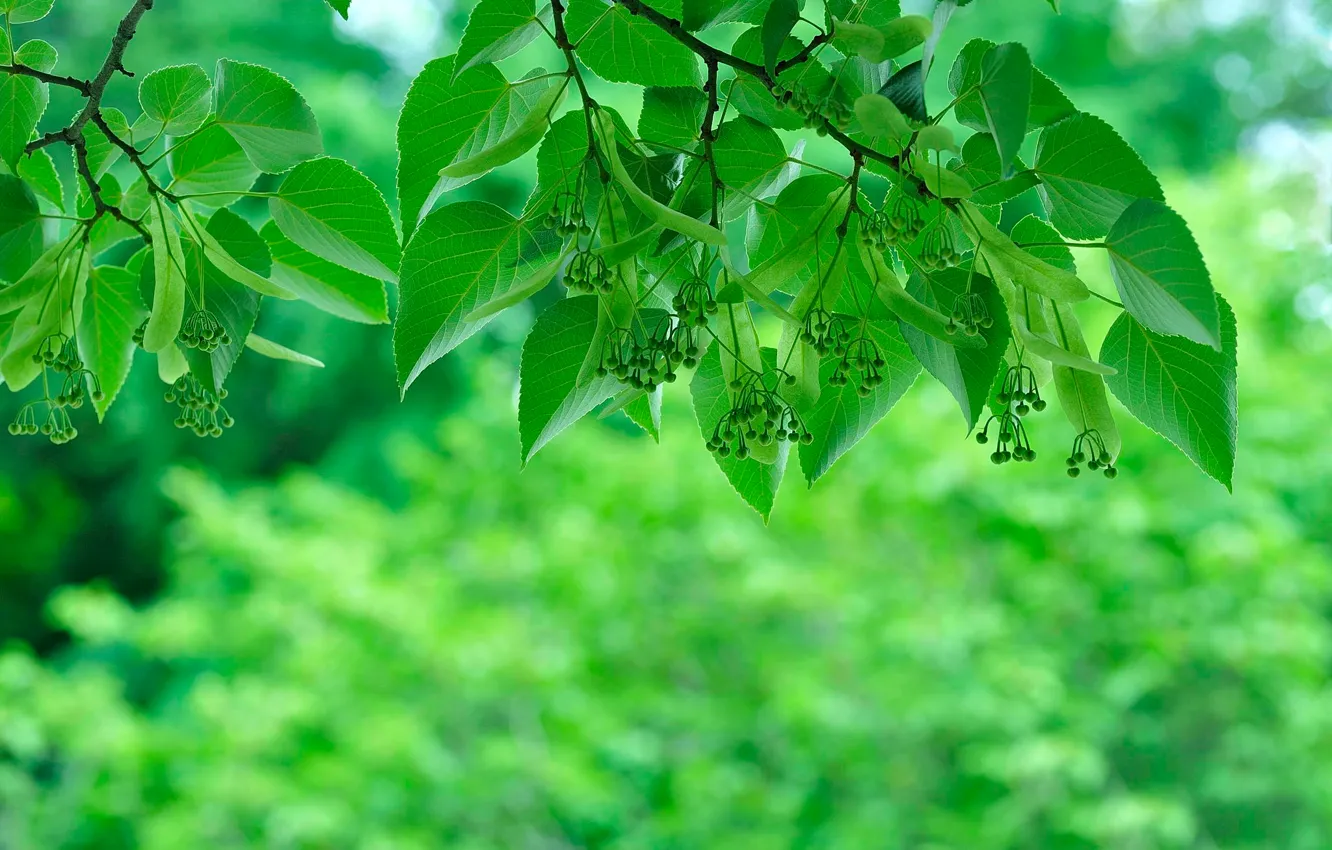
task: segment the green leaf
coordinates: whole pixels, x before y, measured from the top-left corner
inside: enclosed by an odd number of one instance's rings
[[[352,270],[384,280],[396,282],[401,252],[391,214],[379,189],[353,166],[340,159],[322,158],[301,163],[289,173],[268,203],[272,218],[290,240],[311,253]]]
[[[694,88],[676,87],[653,87],[644,89],[642,107],[638,122],[638,136],[649,144],[656,143],[688,149],[692,149],[699,139],[699,134],[706,107],[706,97],[702,91]]]
[[[145,116],[158,124],[167,135],[183,136],[197,131],[207,119],[211,111],[212,84],[203,68],[196,65],[180,65],[161,68],[145,76],[140,83],[138,97]]]
[[[1235,316],[1226,301],[1218,296],[1221,351],[1182,338],[1156,334],[1128,314],[1121,315],[1109,329],[1101,349],[1101,360],[1117,369],[1119,374],[1106,380],[1112,392],[1136,418],[1172,442],[1210,476],[1231,489],[1237,441],[1236,334]]]
[[[1075,114],[1077,110],[1061,89],[1046,75],[1037,69],[1033,69],[1031,99],[1028,117],[1028,131],[1049,126]]]
[[[207,234],[192,234],[197,237],[183,242],[187,278],[186,299],[186,315],[205,310],[213,316],[231,338],[229,342],[208,353],[188,347],[183,352],[193,374],[207,387],[216,392],[221,390],[241,353],[258,317],[261,298],[253,289],[237,281],[211,261],[218,253],[207,251],[205,236],[211,238],[226,256],[255,275],[265,277],[270,273],[272,263],[266,243],[243,218],[225,208],[214,213],[204,229]],[[187,228],[196,223],[190,218]]]
[[[566,21],[569,36],[577,45],[577,55],[596,75],[607,81],[629,83],[644,86],[696,86],[700,84],[699,61],[693,52],[651,22],[634,15],[624,6],[608,6],[600,0],[569,0]]]
[[[355,272],[310,253],[289,240],[272,220],[261,228],[260,234],[269,247],[273,263],[270,278],[274,283],[321,310],[348,320],[372,324],[382,324],[388,321],[386,291],[382,280]]]
[[[918,61],[905,66],[891,77],[879,91],[879,94],[891,100],[905,116],[920,122],[927,122],[929,118],[925,96],[922,63]]]
[[[574,244],[570,243],[563,251],[544,264],[540,265],[517,281],[505,295],[490,301],[470,313],[464,318],[464,322],[478,322],[526,300],[549,285],[574,248]],[[619,265],[614,263],[608,261],[608,265]]]
[[[192,199],[192,203],[207,207],[221,207],[232,203],[252,188],[259,173],[235,139],[220,125],[211,125],[184,139],[179,140],[169,149],[168,160],[172,176],[171,191],[180,196],[209,195]]]
[[[31,154],[23,156],[20,160],[17,173],[34,191],[38,196],[47,200],[60,212],[64,212],[65,208],[62,182],[53,160],[48,150],[40,149]]]
[[[0,174],[0,280],[16,281],[23,276],[43,252],[43,236],[41,212],[35,194],[22,180],[12,175]]]
[[[550,125],[551,116],[560,106],[568,89],[567,80],[562,83],[545,89],[530,105],[530,110],[510,127],[505,128],[503,135],[492,143],[487,139],[487,146],[441,169],[440,176],[460,181],[466,178],[475,179],[493,169],[516,159],[535,147],[543,138]]]
[[[904,321],[902,331],[911,351],[928,372],[947,388],[959,404],[968,430],[974,427],[984,408],[989,390],[1002,363],[1011,335],[1004,303],[992,281],[983,275],[973,275],[967,270],[953,268],[927,275],[913,274],[908,281],[906,291],[922,304],[945,315],[952,315],[955,305],[967,297],[968,289],[979,298],[993,321],[992,327],[979,329],[985,347],[961,347],[942,340]],[[964,335],[959,328],[953,341]]]
[[[1158,333],[1181,336],[1219,350],[1221,344],[1217,301],[1204,260],[1185,221],[1165,204],[1144,199],[1135,202],[1125,210],[1106,237],[1112,274],[1126,309],[1147,328]]]
[[[493,316],[469,322],[467,316],[479,307],[505,295],[531,272],[532,266],[545,263],[562,247],[546,232],[536,232],[504,210],[491,204],[471,201],[441,207],[427,218],[404,252],[400,289],[401,297],[394,333],[394,349],[400,386],[404,393],[421,372],[492,320]]]
[[[662,389],[660,385],[653,392],[647,393],[640,389],[634,390],[635,396],[625,404],[625,414],[633,423],[643,429],[654,442],[662,442]]]
[[[47,106],[48,96],[46,85],[29,76],[16,74],[0,74],[0,157],[11,171],[16,171],[25,148]]]
[[[717,176],[727,188],[728,192],[737,196],[739,203],[733,207],[728,204],[732,217],[751,204],[751,199],[765,197],[773,185],[779,180],[788,161],[787,151],[776,132],[751,118],[742,116],[726,122],[718,128],[713,150]]]
[[[1077,240],[1099,239],[1104,236],[1126,208],[1140,197],[1161,201],[1163,196],[1159,183],[1131,147],[1105,121],[1085,113],[1079,113],[1049,127],[1041,133],[1034,168],[1041,180],[1039,189],[1053,225],[1066,237]]]
[[[276,359],[317,368],[324,368],[325,364],[318,359],[294,350],[250,332],[245,341],[245,347],[259,355],[272,359]]]
[[[54,5],[54,0],[0,0],[0,14],[7,15],[9,24],[19,24],[28,23],[40,20],[50,13]]]
[[[962,50],[950,78],[950,89],[955,85],[954,94],[972,92],[960,100],[955,108],[960,120],[979,111],[984,120],[983,129],[995,139],[1001,162],[1001,178],[1006,179],[1014,174],[1013,164],[1026,135],[1032,85],[1032,65],[1026,49],[1020,44],[1009,43],[991,46],[977,59],[974,51]]]
[[[352,0],[327,0],[330,7],[334,10],[345,20],[348,18],[350,4]]]
[[[556,77],[533,83],[511,85],[493,65],[479,65],[454,76],[455,57],[449,56],[429,62],[411,85],[400,115],[397,130],[399,164],[397,185],[405,238],[409,238],[445,191],[467,184],[469,178],[441,178],[440,171],[453,163],[467,160],[493,145],[523,122],[534,104],[549,87],[567,82]]]
[[[864,328],[867,336],[876,346],[886,364],[879,370],[885,380],[865,397],[860,396],[854,371],[850,383],[840,387],[828,385],[836,364],[834,358],[825,358],[821,368],[821,381],[825,385],[813,410],[805,415],[806,426],[814,435],[813,442],[799,446],[800,463],[805,479],[810,486],[830,469],[834,463],[864,437],[889,411],[914,382],[922,369],[912,354],[896,321],[886,320],[866,320]]]
[[[763,48],[764,66],[769,75],[775,75],[780,52],[791,33],[800,16],[799,0],[772,0],[763,19],[760,30],[760,38]]]
[[[598,324],[599,299],[594,296],[582,296],[557,301],[540,314],[524,343],[520,365],[519,420],[522,458],[524,465],[545,445],[562,431],[584,416],[619,390],[621,386],[613,376],[594,378],[580,386],[576,380],[593,342]]]
[[[455,76],[477,65],[497,62],[517,53],[538,37],[542,32],[534,0],[480,0],[471,12],[457,52]]]
[[[130,372],[134,349],[133,335],[147,313],[139,293],[139,275],[116,266],[98,266],[91,269],[82,317],[77,332],[79,351],[88,368],[96,375],[104,395],[101,401],[92,400],[100,422],[118,394]]]
[[[215,70],[215,121],[235,139],[255,166],[265,173],[281,173],[324,152],[316,119],[303,98],[290,82],[265,67],[221,58]]]
[[[773,462],[763,463],[753,457],[738,459],[732,454],[725,458],[711,452],[715,461],[735,491],[767,522],[773,509],[776,494],[785,471],[790,443],[782,441],[776,444],[776,454]],[[731,395],[723,368],[719,346],[711,346],[702,357],[690,385],[695,414],[704,440],[710,438],[719,423],[732,407]],[[768,363],[775,365],[776,351],[766,348],[763,353]]]

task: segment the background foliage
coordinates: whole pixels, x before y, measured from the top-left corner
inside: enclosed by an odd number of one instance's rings
[[[1203,3],[1099,4],[1016,20],[982,1],[948,37],[1008,28],[1080,103],[1114,122],[1154,167],[1179,166],[1165,193],[1195,227],[1219,289],[1231,297],[1246,339],[1239,350],[1244,438],[1233,499],[1136,425],[1117,482],[1069,482],[1039,468],[995,471],[963,445],[951,399],[923,381],[822,489],[785,492],[768,532],[738,504],[699,446],[689,410],[669,409],[660,448],[616,420],[583,423],[519,474],[511,392],[521,321],[492,325],[483,343],[441,363],[400,407],[382,377],[392,370],[384,335],[302,311],[265,314],[330,366],[315,374],[249,360],[232,408],[241,424],[218,443],[178,442],[148,374],[97,436],[60,449],[10,440],[0,458],[0,631],[14,641],[0,662],[0,847],[574,846],[1325,847],[1332,837],[1326,786],[1332,454],[1326,451],[1329,341],[1326,275],[1316,135],[1305,134],[1296,174],[1282,176],[1264,155],[1326,111],[1323,56],[1281,32],[1284,13],[1213,22]],[[310,97],[331,151],[392,185],[391,124],[411,56],[373,51],[313,2],[290,0],[209,15],[170,6],[141,35],[145,67],[224,52],[281,69]],[[84,2],[43,24],[71,62],[94,61],[121,3]],[[499,203],[525,196],[524,167],[485,189]],[[456,38],[460,10],[444,17],[444,40]]]

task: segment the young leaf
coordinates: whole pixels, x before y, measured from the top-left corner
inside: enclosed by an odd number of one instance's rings
[[[1085,113],[1079,113],[1049,127],[1042,132],[1033,168],[1041,179],[1039,189],[1053,225],[1067,237],[1078,241],[1103,238],[1127,207],[1140,197],[1161,201],[1163,196],[1159,183],[1131,147],[1105,121]]]
[[[1126,309],[1145,326],[1157,333],[1182,336],[1219,350],[1221,342],[1216,298],[1205,263],[1186,223],[1177,213],[1158,201],[1143,199],[1129,205],[1106,236],[1112,274]]]
[[[175,140],[169,150],[167,158],[172,176],[171,191],[179,196],[191,198],[191,203],[208,208],[226,206],[236,201],[253,186],[260,172],[252,163],[236,140],[220,125],[210,125],[183,139]]]
[[[122,150],[111,141],[96,124],[90,122],[83,127],[82,134],[86,150],[88,166],[95,179],[100,179],[122,157]],[[120,139],[129,138],[129,127],[125,116],[118,109],[104,108],[101,113],[107,125]]]
[[[12,175],[0,174],[0,280],[15,281],[22,277],[43,252],[43,239],[41,211],[35,195],[25,182]]]
[[[203,68],[196,65],[182,65],[161,68],[145,76],[140,83],[138,97],[145,116],[158,124],[167,135],[184,136],[199,130],[210,114],[212,84]]]
[[[372,324],[382,324],[388,321],[386,290],[383,281],[345,268],[306,251],[287,238],[272,220],[261,228],[260,234],[269,247],[273,264],[270,279],[278,286],[320,309],[333,315],[353,321]]]
[[[761,25],[760,35],[764,53],[764,66],[768,74],[775,76],[780,53],[788,37],[791,33],[800,16],[799,0],[772,0]]]
[[[1172,442],[1210,476],[1231,489],[1237,439],[1236,338],[1235,316],[1224,299],[1217,297],[1221,347],[1219,351],[1180,337],[1161,335],[1149,330],[1127,313],[1120,316],[1110,328],[1101,348],[1101,359],[1118,370],[1118,374],[1106,380],[1112,392],[1139,420]]]
[[[63,240],[45,251],[14,283],[6,287],[0,287],[0,316],[22,309],[38,295],[47,291],[50,287],[60,266],[72,252],[77,250],[76,246],[82,236],[82,232],[77,229]]]
[[[705,94],[700,89],[681,87],[653,87],[644,89],[642,107],[638,123],[638,136],[649,144],[656,143],[691,149],[697,142],[707,103]]]
[[[426,219],[406,250],[403,258],[399,309],[394,331],[394,348],[399,382],[403,393],[427,366],[439,359],[488,323],[493,316],[472,322],[465,318],[473,311],[510,291],[527,269],[546,255],[558,252],[562,246],[541,241],[528,226],[497,206],[480,202],[464,202],[439,208]]]
[[[524,465],[545,445],[562,431],[609,398],[621,387],[613,376],[595,377],[580,387],[576,380],[595,337],[600,300],[592,295],[558,300],[539,315],[523,346],[520,368],[519,420],[522,460]]]
[[[489,302],[468,314],[464,319],[465,322],[478,322],[526,300],[546,287],[550,283],[572,251],[575,244],[571,243],[567,248],[549,261],[539,266],[519,279],[506,294]]]
[[[947,315],[971,292],[979,297],[993,323],[990,327],[978,329],[985,347],[960,347],[950,343],[966,336],[961,327],[956,328],[948,342],[903,321],[902,331],[911,351],[923,367],[949,390],[959,404],[968,430],[974,427],[984,407],[989,390],[1002,363],[1011,336],[1004,302],[990,279],[980,274],[973,275],[967,270],[952,268],[926,275],[915,272],[908,281],[906,292],[927,307]]]
[[[454,76],[482,63],[494,63],[517,53],[540,35],[542,31],[536,11],[535,0],[480,0],[472,10],[461,40],[456,58]]]
[[[321,361],[255,334],[251,333],[245,339],[245,347],[259,355],[272,359],[276,359],[317,368],[324,368],[325,364]]]
[[[752,457],[740,459],[732,454],[724,458],[713,452],[714,460],[736,492],[767,522],[774,506],[776,494],[785,471],[789,448],[789,442],[779,441],[774,462],[762,463]],[[719,423],[732,407],[731,393],[723,370],[719,347],[711,346],[701,359],[690,386],[695,414],[704,439],[710,438]],[[776,354],[772,349],[767,349],[771,361],[775,364]]]
[[[97,377],[103,392],[102,401],[92,400],[100,422],[117,396],[131,369],[134,348],[133,335],[147,313],[139,294],[139,276],[123,268],[111,266],[98,266],[91,269],[82,317],[77,331],[79,351],[87,366]]]
[[[340,159],[322,158],[299,164],[286,177],[269,203],[270,213],[280,229],[290,240],[311,253],[355,271],[381,279],[396,282],[401,251],[391,215],[379,189],[353,166]]]
[[[41,39],[30,39],[22,44],[15,52],[14,59],[15,64],[26,66],[44,72],[49,72],[53,71],[58,61],[58,53],[52,45]]]
[[[90,254],[81,243],[69,240],[70,250],[63,254],[43,277],[44,287],[40,297],[32,298],[14,319],[5,351],[0,363],[0,371],[11,390],[16,392],[24,388],[42,372],[42,366],[32,360],[43,341],[56,332],[73,333],[72,317],[81,314],[91,260]]]
[[[181,239],[176,221],[165,209],[161,201],[155,201],[146,223],[153,245],[153,276],[154,284],[151,313],[143,338],[143,348],[150,353],[157,353],[174,343],[184,318],[186,277]]]
[[[566,21],[569,36],[577,45],[578,56],[593,73],[605,80],[647,86],[696,86],[700,84],[699,61],[692,51],[650,21],[638,17],[621,5],[608,6],[600,0],[569,0]]]
[[[915,381],[921,370],[895,321],[887,320],[865,320],[864,332],[874,343],[885,364],[879,371],[885,380],[866,396],[860,395],[854,373],[850,382],[841,386],[825,386],[815,406],[805,417],[806,427],[815,435],[812,443],[800,445],[799,452],[802,473],[810,486],[830,469],[835,462],[865,436],[890,410]],[[836,365],[836,357],[824,359],[821,369],[821,382],[827,385]]]
[[[324,152],[316,119],[305,101],[288,80],[270,70],[256,65],[221,58],[215,72],[215,121],[235,139],[255,166],[265,173],[281,173]]]

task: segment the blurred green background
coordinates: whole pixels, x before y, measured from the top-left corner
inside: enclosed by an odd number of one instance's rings
[[[660,446],[620,418],[582,422],[520,471],[514,406],[517,348],[532,313],[518,311],[430,371],[401,404],[392,382],[389,329],[348,325],[292,304],[266,304],[259,331],[325,360],[322,372],[242,357],[228,402],[239,424],[219,442],[182,436],[145,361],[103,425],[66,447],[6,438],[0,455],[0,849],[237,848],[617,848],[882,848],[966,850],[1332,847],[1332,298],[1328,245],[1332,168],[1332,45],[1326,8],[1300,0],[1067,0],[1058,18],[1039,0],[978,0],[956,17],[940,53],[946,63],[968,36],[1021,40],[1082,108],[1106,116],[1166,178],[1168,199],[1191,221],[1214,276],[1240,318],[1241,448],[1233,497],[1127,415],[1120,479],[1067,480],[1056,460],[997,471],[965,437],[950,397],[925,377],[880,427],[811,492],[789,480],[768,529],[733,495],[705,449],[682,393],[668,402]],[[226,56],[264,63],[291,78],[314,106],[331,152],[357,164],[391,192],[395,112],[415,70],[455,45],[469,6],[421,0],[356,0],[349,25],[315,0],[157,4],[126,57],[133,70]],[[82,75],[98,64],[126,0],[58,0],[56,14],[31,30],[59,47],[65,71]],[[531,187],[521,162],[469,191],[513,207]],[[1034,426],[1045,457],[1057,459],[1071,435],[1055,413]],[[57,123],[78,105],[60,93],[47,116]],[[606,89],[601,96],[632,114],[632,93]],[[133,108],[134,86],[122,81],[111,103]]]

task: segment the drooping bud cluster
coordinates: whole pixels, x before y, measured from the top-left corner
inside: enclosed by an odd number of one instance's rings
[[[820,356],[825,356],[831,353],[835,356],[842,357],[846,354],[846,347],[852,337],[844,320],[840,317],[832,314],[820,307],[816,307],[807,312],[800,335],[801,342],[811,345]]]
[[[554,230],[561,236],[568,237],[577,235],[586,236],[591,235],[592,228],[587,222],[580,195],[566,189],[558,193],[555,201],[543,220],[546,227]]]
[[[614,287],[613,273],[602,256],[593,252],[590,248],[581,248],[575,252],[566,270],[563,278],[566,285],[572,292],[585,293],[610,293]]]
[[[859,380],[856,388],[859,396],[866,397],[884,381],[883,370],[886,366],[886,362],[877,344],[867,336],[863,335],[844,348],[844,353],[836,363],[832,374],[829,379],[830,384],[836,386],[846,386],[850,381],[850,376],[853,370],[857,373]]]
[[[609,375],[633,387],[652,393],[662,383],[672,383],[678,378],[678,367],[696,368],[700,351],[696,330],[692,327],[674,322],[671,316],[663,315],[657,319],[650,332],[645,329],[617,328],[603,340],[600,358],[596,371],[599,378]]]
[[[24,405],[8,428],[10,435],[35,435],[39,433],[49,437],[52,443],[63,444],[75,438],[78,433],[69,416],[68,409],[80,409],[89,396],[95,401],[101,401],[104,397],[99,378],[87,368],[78,353],[76,340],[62,333],[56,333],[45,338],[31,359],[42,366],[43,397]],[[60,390],[53,398],[50,394],[52,373],[61,379]],[[46,411],[40,424],[38,411],[42,408]],[[87,392],[90,384],[93,391]]]
[[[780,82],[773,87],[772,92],[780,109],[789,109],[801,115],[804,126],[808,129],[813,129],[820,135],[827,135],[825,120],[844,133],[849,128],[854,114],[851,108],[835,96],[835,84],[830,81],[827,92],[819,93],[797,82],[789,88]]]
[[[141,348],[143,347],[146,330],[151,317],[146,317],[133,333],[132,338],[135,345]]]
[[[230,345],[231,339],[226,330],[212,313],[205,310],[199,310],[192,313],[186,318],[178,335],[178,341],[186,347],[197,349],[205,353],[211,353],[221,346]]]
[[[700,275],[694,275],[682,285],[677,293],[672,299],[672,308],[681,324],[703,327],[708,323],[708,317],[717,313],[718,306],[707,280]]]
[[[720,419],[707,443],[709,449],[722,457],[727,457],[734,453],[739,460],[750,456],[751,444],[770,445],[774,442],[786,441],[811,443],[814,435],[805,425],[793,406],[779,395],[775,386],[779,380],[789,385],[795,382],[794,376],[779,371],[774,377],[772,388],[766,386],[762,375],[750,373],[729,383],[734,400],[730,410]]]
[[[1117,478],[1117,470],[1101,436],[1097,430],[1091,429],[1076,436],[1070,455],[1066,459],[1067,473],[1070,478],[1077,478],[1081,473],[1081,465],[1085,464],[1088,470],[1093,471],[1101,469],[1107,479]]]
[[[956,298],[948,323],[945,328],[948,333],[952,334],[960,330],[967,336],[977,336],[982,330],[993,327],[994,321],[983,298],[978,293],[970,292]]]
[[[918,237],[924,226],[924,211],[918,199],[903,188],[901,184],[896,184],[885,199],[881,211],[869,217],[868,227],[877,247],[881,250],[889,246],[905,245],[911,243]]]
[[[1032,447],[1021,418],[1010,411],[1006,410],[1001,413],[990,417],[981,431],[976,434],[975,439],[978,444],[987,444],[990,439],[989,431],[991,426],[997,424],[997,446],[990,456],[991,461],[998,466],[1010,461],[1029,462],[1036,458],[1036,452]]]
[[[1024,418],[1030,411],[1041,412],[1047,408],[1047,402],[1040,396],[1035,373],[1026,365],[1009,366],[997,397],[998,401],[1005,405],[1012,404],[1014,413]]]
[[[228,396],[225,389],[215,393],[208,389],[192,374],[187,374],[178,379],[164,395],[164,401],[178,405],[179,411],[174,423],[177,428],[189,428],[198,436],[220,437],[225,428],[234,426],[234,420],[219,403]]]
[[[925,231],[923,241],[917,258],[924,271],[939,271],[956,265],[962,257],[957,250],[953,231],[945,219],[940,218]]]

